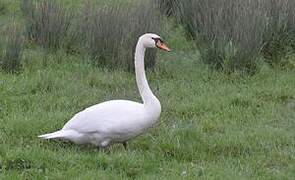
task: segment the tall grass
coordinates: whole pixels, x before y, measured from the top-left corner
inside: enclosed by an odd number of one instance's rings
[[[31,0],[22,0],[21,4],[21,8],[25,17],[26,33],[27,39],[31,41],[36,42],[41,46],[47,50],[56,50],[62,47],[65,38],[70,27],[73,16],[71,12],[66,10],[64,6],[57,2],[53,0],[48,1],[48,0],[35,1]]]
[[[5,37],[1,51],[0,58],[0,64],[2,69],[7,72],[17,72],[20,66],[21,62],[22,48],[23,42],[22,31],[19,25],[18,26],[15,22],[8,26],[6,31],[5,32]]]
[[[295,41],[295,14],[294,10],[295,6],[295,1],[291,0],[270,0],[265,2],[265,10],[269,19],[268,23],[267,30],[264,35],[264,39],[265,43],[262,50],[263,55],[268,63],[272,65],[284,65],[286,57],[291,51],[295,52],[295,45],[294,47]]]
[[[0,15],[1,15],[5,14],[6,8],[6,4],[4,2],[0,1]]]
[[[177,7],[178,3],[179,0],[156,0],[157,3],[163,14],[167,15],[168,16],[174,16],[177,11],[178,5]]]
[[[265,30],[264,15],[260,10],[261,5],[260,1],[250,0],[245,1],[243,0],[192,0],[191,4],[187,3],[180,3],[181,14],[180,15],[185,18],[182,22],[185,23],[186,28],[190,34],[190,36],[194,38],[201,49],[201,54],[203,61],[219,69],[220,68],[230,72],[237,70],[248,73],[254,73],[257,69],[257,60],[260,48],[263,42],[262,36]]]
[[[164,6],[163,12],[167,9],[171,10],[177,21],[183,25],[187,33],[188,37],[192,38],[200,48],[203,61],[219,69],[225,69],[228,73],[236,70],[253,74],[258,68],[257,64],[261,61],[261,54],[269,64],[276,64],[282,60],[289,51],[290,47],[294,49],[294,41],[295,1],[289,0],[233,0],[190,0],[186,1],[174,0],[167,0],[159,4]]]
[[[133,70],[133,58],[134,50],[138,37],[144,33],[149,32],[160,33],[163,24],[161,15],[158,11],[158,9],[153,1],[137,1],[122,3],[117,3],[113,5],[105,4],[101,3],[97,4],[86,1],[83,9],[66,9],[55,1],[49,1],[43,0],[39,2],[30,0],[22,0],[22,8],[26,18],[26,24],[27,36],[29,40],[34,41],[46,49],[53,50],[63,48],[70,53],[80,53],[89,55],[95,65],[114,69],[118,68],[128,70]],[[148,50],[147,55],[147,67],[153,67],[155,63],[156,52],[152,50]]]
[[[139,36],[147,32],[160,33],[162,26],[161,16],[157,11],[155,4],[151,1],[139,1],[138,3],[118,4],[111,6],[94,6],[90,4],[86,4],[82,13],[82,17],[79,23],[81,37],[84,37],[86,51],[91,57],[94,64],[101,66],[105,66],[109,68],[122,68],[128,70],[133,70],[133,59],[134,49]],[[153,67],[155,63],[155,51],[148,50],[147,55],[147,67]]]

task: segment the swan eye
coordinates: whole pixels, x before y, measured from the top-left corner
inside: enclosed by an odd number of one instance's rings
[[[168,52],[172,51],[169,49],[161,38],[152,38],[155,42],[155,46],[158,48]]]
[[[156,45],[158,42],[163,43],[165,42],[160,38],[152,38],[155,42]]]

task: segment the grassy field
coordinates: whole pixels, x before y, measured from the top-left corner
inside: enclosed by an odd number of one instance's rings
[[[125,99],[141,101],[136,87],[134,74],[121,71],[112,71],[94,67],[82,56],[67,55],[62,51],[52,54],[44,55],[40,49],[36,47],[26,49],[23,56],[23,67],[18,74],[10,74],[0,71],[0,179],[145,179],[295,179],[295,72],[291,70],[272,69],[266,65],[261,65],[261,71],[253,76],[242,77],[238,74],[227,74],[212,70],[200,62],[199,55],[195,50],[191,50],[191,44],[185,40],[182,33],[176,30],[172,30],[163,35],[174,52],[168,53],[158,53],[156,70],[147,72],[150,85],[162,104],[162,114],[156,126],[145,134],[129,142],[127,151],[120,145],[112,146],[109,154],[103,153],[92,146],[78,146],[70,143],[58,141],[43,141],[37,138],[37,135],[57,130],[76,113],[91,105],[110,99]]]
[[[295,92],[295,83],[294,72],[285,72],[264,67],[260,73],[252,77],[243,78],[236,75],[225,75],[220,72],[212,71],[192,59],[196,59],[198,55],[174,49],[172,54],[161,54],[158,58],[158,68],[153,72],[148,73],[149,80],[152,88],[159,98],[162,104],[163,111],[158,124],[146,134],[130,142],[128,150],[124,150],[122,146],[112,146],[110,154],[105,154],[98,151],[93,147],[82,147],[71,144],[54,141],[42,141],[38,139],[37,135],[59,129],[72,115],[88,106],[104,100],[122,98],[140,101],[137,91],[133,74],[122,72],[110,72],[106,70],[95,68],[84,62],[78,57],[65,57],[61,55],[53,55],[47,58],[50,60],[62,59],[59,64],[51,64],[46,67],[39,65],[35,67],[25,68],[20,74],[14,75],[1,73],[0,89],[0,153],[1,171],[0,178],[5,179],[39,179],[45,177],[52,179],[76,178],[81,179],[119,179],[123,178],[152,179],[190,178],[219,179],[262,179],[291,179],[295,177],[295,134],[294,130],[295,106],[294,96]],[[27,61],[38,61],[43,57],[36,54],[29,53],[25,55]]]

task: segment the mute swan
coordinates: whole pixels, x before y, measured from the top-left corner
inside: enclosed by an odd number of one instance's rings
[[[38,136],[43,139],[60,139],[69,140],[77,144],[93,144],[100,148],[104,148],[113,143],[122,143],[126,149],[126,141],[141,134],[155,123],[160,116],[161,108],[160,102],[152,92],[148,84],[145,73],[144,64],[144,57],[146,48],[152,48],[156,47],[169,52],[170,50],[164,43],[159,35],[148,33],[140,37],[137,43],[135,53],[135,66],[136,80],[140,95],[143,101],[143,104],[127,100],[114,100],[108,101],[91,106],[73,116],[64,126],[61,130],[51,133]]]

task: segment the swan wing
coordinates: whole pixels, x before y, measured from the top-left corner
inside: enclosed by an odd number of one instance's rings
[[[63,130],[70,129],[75,130],[81,133],[89,133],[93,132],[108,133],[113,133],[120,134],[120,132],[125,133],[135,131],[145,125],[144,123],[147,118],[143,104],[131,101],[123,100],[113,100],[94,105],[78,113],[70,120],[64,125]]]

